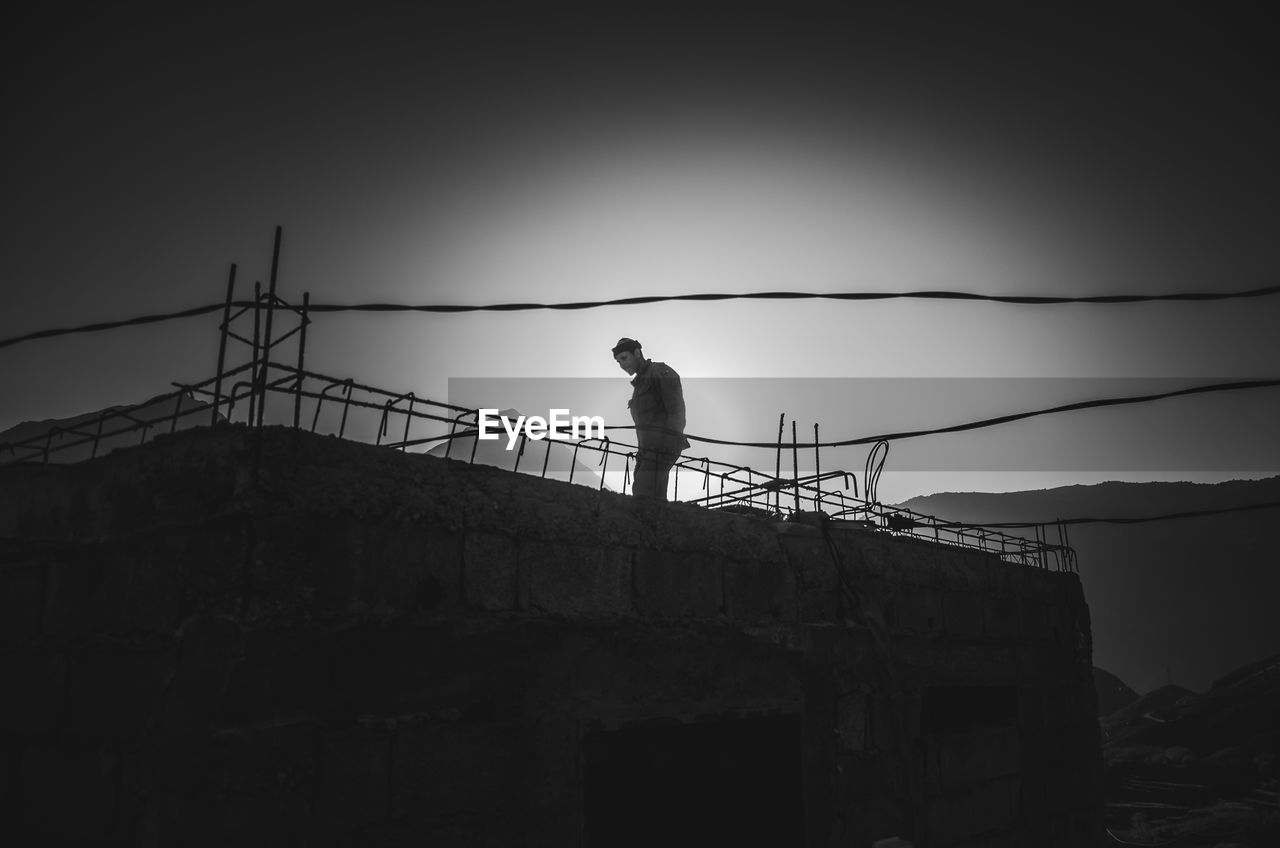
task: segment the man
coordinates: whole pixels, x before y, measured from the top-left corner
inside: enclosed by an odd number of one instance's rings
[[[679,375],[667,365],[644,358],[640,342],[624,337],[612,349],[614,359],[627,374],[632,375],[633,393],[628,405],[636,429],[638,450],[633,480],[633,495],[666,499],[669,475],[682,450],[690,446],[683,433],[686,425],[686,412]]]

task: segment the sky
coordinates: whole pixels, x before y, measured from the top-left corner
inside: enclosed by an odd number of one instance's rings
[[[1074,5],[1057,13],[1009,6],[834,11],[821,5],[619,5],[511,4],[256,8],[230,3],[204,9],[138,5],[31,9],[10,31],[5,53],[0,337],[220,302],[232,261],[242,289],[268,277],[273,227],[284,227],[279,293],[292,302],[474,303],[549,302],[702,292],[958,290],[987,294],[1090,295],[1242,290],[1276,284],[1280,123],[1270,86],[1279,69],[1264,22],[1223,4],[1180,11],[1161,4]],[[625,425],[628,388],[608,349],[626,335],[685,377],[690,433],[772,442],[781,413],[830,439],[952,423],[1141,386],[1276,375],[1280,364],[1280,297],[1195,304],[1027,306],[931,301],[730,301],[497,314],[321,314],[308,330],[308,368],[415,396],[449,399],[450,386],[613,379],[617,396],[582,411]],[[1027,488],[1104,479],[1223,479],[1274,474],[1280,389],[1083,413],[972,437],[935,437],[936,463],[896,444],[880,481],[883,501],[941,490]],[[0,347],[0,428],[144,399],[215,373],[216,315]],[[824,457],[823,468],[863,469],[864,448]],[[741,381],[732,404],[711,391],[724,380]],[[713,456],[762,467],[773,461],[730,452]],[[990,404],[957,403],[981,384]],[[509,396],[452,400],[512,407]]]

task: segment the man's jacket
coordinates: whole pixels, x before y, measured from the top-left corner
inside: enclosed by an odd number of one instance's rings
[[[640,449],[651,449],[670,454],[678,454],[690,445],[683,434],[686,424],[686,412],[679,375],[665,363],[646,360],[632,380],[633,394],[628,406],[637,431],[637,444]]]

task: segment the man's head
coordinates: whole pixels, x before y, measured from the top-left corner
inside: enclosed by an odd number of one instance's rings
[[[635,375],[644,361],[642,349],[638,341],[624,337],[613,347],[612,352],[615,360],[628,375]]]

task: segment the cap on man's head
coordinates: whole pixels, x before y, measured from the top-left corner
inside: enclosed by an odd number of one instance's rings
[[[641,344],[635,340],[623,336],[612,349],[612,354],[616,357],[620,352],[627,351],[633,351],[642,348]]]

